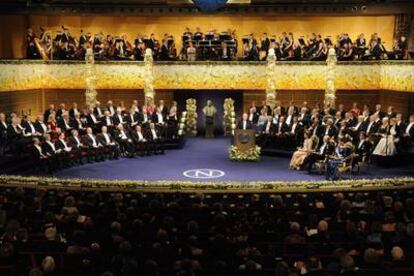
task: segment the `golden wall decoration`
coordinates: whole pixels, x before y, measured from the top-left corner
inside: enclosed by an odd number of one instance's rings
[[[153,67],[154,89],[186,89],[265,90],[268,85],[266,70],[266,62],[154,62]],[[85,63],[81,61],[77,62],[50,61],[0,60],[0,91],[14,91],[34,89],[85,89]],[[335,71],[335,86],[337,90],[376,90],[380,89],[410,92],[414,92],[414,61],[367,61],[365,62],[338,62]],[[325,62],[276,62],[275,69],[275,86],[279,90],[325,90],[327,66]],[[144,62],[126,62],[95,62],[96,82],[96,89],[144,89],[146,72]]]

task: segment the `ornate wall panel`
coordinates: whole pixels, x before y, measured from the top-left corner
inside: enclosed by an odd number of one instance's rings
[[[292,90],[303,89],[307,89],[316,90],[325,89],[325,84],[326,64],[323,62],[281,62],[277,62],[275,68],[276,66],[276,89]]]
[[[157,63],[154,65],[155,85],[155,89],[265,89],[266,85],[266,79],[265,64],[256,62],[244,62],[218,63],[192,63],[188,64],[182,63],[177,63],[172,65],[165,63]]]
[[[414,92],[414,62],[409,63],[403,62],[397,62],[399,63],[391,62],[385,62],[381,67],[381,89],[391,90],[411,92]]]
[[[225,89],[262,90],[266,90],[266,62],[196,62],[192,63],[172,62],[155,62],[154,67],[154,83],[155,89]],[[36,61],[14,60],[1,60],[0,65],[0,91],[13,91],[37,89],[85,89],[85,66],[83,62]],[[388,61],[374,62],[366,62],[338,63],[336,67],[335,85],[337,89],[346,90],[376,90],[380,89],[400,91],[414,92],[414,61]],[[277,90],[324,90],[326,81],[326,64],[322,62],[277,62],[275,82]],[[95,66],[96,78],[96,89],[143,89],[144,85],[145,68],[143,62],[97,62]]]

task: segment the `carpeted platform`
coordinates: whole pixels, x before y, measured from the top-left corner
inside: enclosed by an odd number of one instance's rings
[[[233,162],[228,159],[228,149],[231,141],[227,138],[218,138],[209,140],[201,138],[189,138],[184,149],[167,151],[165,155],[160,155],[130,159],[123,159],[79,166],[57,172],[54,176],[68,178],[81,178],[115,180],[141,180],[158,181],[166,180],[189,181],[240,181],[244,182],[253,181],[302,181],[323,180],[325,176],[316,174],[309,175],[305,172],[288,170],[289,158],[264,156],[260,162]],[[414,176],[413,166],[400,168],[379,168],[372,165],[368,171],[364,171],[359,175],[352,175],[351,178],[380,178],[391,177]],[[218,171],[210,171],[212,169]]]

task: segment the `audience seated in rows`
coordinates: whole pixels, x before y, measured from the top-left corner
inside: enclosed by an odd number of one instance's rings
[[[164,153],[164,141],[174,141],[179,140],[177,126],[178,122],[177,107],[175,101],[169,109],[161,99],[159,105],[155,106],[151,104],[145,105],[140,109],[136,100],[128,109],[121,104],[117,107],[113,105],[112,101],[108,101],[107,105],[104,109],[98,101],[94,108],[79,109],[75,102],[70,110],[66,110],[66,106],[63,102],[57,111],[53,104],[33,122],[30,115],[20,117],[15,112],[6,117],[4,113],[0,113],[1,155],[7,152],[17,156],[30,153],[35,163],[49,171],[87,162],[100,161],[107,159],[116,159],[122,156],[130,157]]]
[[[414,199],[412,190],[401,190],[358,192],[271,194],[138,194],[122,192],[75,191],[13,188],[1,188],[0,193],[0,205],[1,219],[0,268],[4,276],[8,272],[23,275],[42,272],[47,275],[266,275],[412,275],[414,255]]]

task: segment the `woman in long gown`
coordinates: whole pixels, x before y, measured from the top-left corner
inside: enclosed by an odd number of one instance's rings
[[[396,146],[395,144],[397,141],[398,132],[395,119],[391,119],[391,122],[388,117],[384,117],[382,121],[382,125],[378,131],[381,137],[380,141],[378,143],[373,152],[373,155],[386,156],[392,156],[396,154],[397,152]]]
[[[326,179],[329,180],[336,180],[339,178],[338,171],[339,166],[345,162],[347,158],[351,155],[353,150],[353,146],[352,143],[345,138],[340,138],[339,141],[338,145],[335,150],[335,156],[331,159],[328,161],[326,169]]]
[[[304,142],[303,147],[294,152],[294,153],[291,159],[289,168],[291,169],[300,170],[301,166],[302,166],[305,159],[314,149],[316,144],[314,137],[310,135],[312,134],[309,132],[305,132],[304,137],[305,138]]]

